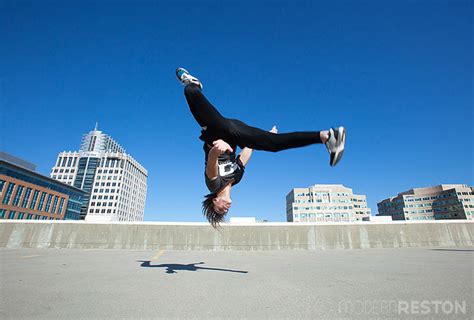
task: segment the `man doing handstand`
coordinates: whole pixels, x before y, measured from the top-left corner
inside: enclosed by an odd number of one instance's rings
[[[205,196],[206,199],[202,202],[203,213],[214,228],[218,226],[220,222],[224,221],[225,215],[231,207],[232,201],[230,196],[231,188],[240,182],[244,173],[245,167],[250,158],[253,149],[274,152],[315,144],[325,144],[330,156],[330,165],[334,166],[340,161],[344,150],[346,130],[342,127],[332,128],[326,131],[317,131],[295,132],[278,134],[275,126],[269,132],[258,128],[252,127],[237,119],[224,118],[202,93],[202,83],[183,68],[177,68],[176,73],[177,78],[185,87],[185,96],[190,109],[195,119],[202,129],[200,139],[204,141],[205,161],[205,183],[211,193]],[[236,156],[236,146],[241,148],[240,154]]]

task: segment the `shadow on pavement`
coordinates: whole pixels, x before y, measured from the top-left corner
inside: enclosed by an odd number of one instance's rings
[[[176,270],[197,271],[198,269],[205,270],[220,271],[238,273],[248,273],[248,271],[233,270],[229,269],[215,268],[209,268],[197,266],[196,265],[200,264],[204,264],[204,262],[193,263],[189,264],[167,264],[151,265],[149,260],[147,261],[146,261],[141,260],[136,262],[142,262],[141,267],[162,268],[166,268],[166,273],[171,274],[177,273]]]

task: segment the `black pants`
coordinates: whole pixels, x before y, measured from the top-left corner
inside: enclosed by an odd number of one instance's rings
[[[252,127],[237,119],[230,119],[223,117],[211,103],[205,97],[198,86],[193,84],[190,84],[185,87],[185,96],[191,111],[194,117],[201,127],[206,128],[202,132],[201,139],[211,145],[213,141],[221,139],[234,146],[236,145],[242,148],[246,147],[257,150],[276,152],[287,149],[301,147],[318,143],[322,143],[319,131],[301,132],[297,132],[278,134]]]

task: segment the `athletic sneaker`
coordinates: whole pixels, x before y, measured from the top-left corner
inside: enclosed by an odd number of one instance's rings
[[[191,75],[190,74],[186,69],[182,68],[177,68],[176,71],[176,75],[179,81],[184,85],[186,85],[192,83],[198,85],[202,90],[203,86],[202,83],[196,78]]]
[[[329,131],[329,137],[325,144],[330,155],[330,165],[335,166],[339,162],[342,157],[344,151],[346,131],[344,127],[341,126],[337,128],[331,128]]]

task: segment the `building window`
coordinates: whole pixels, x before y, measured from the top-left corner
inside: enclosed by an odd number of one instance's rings
[[[18,219],[23,219],[25,214],[25,213],[20,212],[18,216]]]
[[[4,219],[6,210],[4,209],[0,209],[0,219]]]
[[[58,198],[59,197],[55,196],[52,209],[52,213],[54,214],[56,213],[56,209],[58,200]]]
[[[14,211],[10,211],[8,219],[14,219],[15,217],[16,212]]]
[[[37,198],[39,194],[39,191],[37,190],[35,190],[32,200],[30,204],[30,209],[34,209],[36,204]]]
[[[89,151],[93,151],[95,146],[96,138],[96,136],[93,136],[90,141],[89,147]]]
[[[40,211],[43,211],[44,198],[46,197],[46,192],[44,192],[41,194],[40,201],[38,206],[38,210]]]
[[[28,214],[27,219],[27,220],[31,220],[33,215],[32,214]]]
[[[10,182],[7,188],[6,193],[5,195],[2,203],[8,205],[14,188],[15,184]]]
[[[45,209],[45,212],[49,212],[51,204],[51,201],[53,196],[50,194],[48,194],[48,197]]]
[[[61,198],[59,206],[58,214],[62,214],[63,207],[65,198]]]
[[[0,195],[2,192],[3,188],[5,184],[5,181],[1,179],[0,180]]]
[[[20,185],[17,187],[17,191],[15,196],[13,200],[12,206],[18,206],[19,201],[21,196],[24,189],[24,187]]]
[[[31,188],[27,188],[24,198],[22,202],[22,207],[25,208],[26,208],[29,200],[30,195],[32,190]]]

